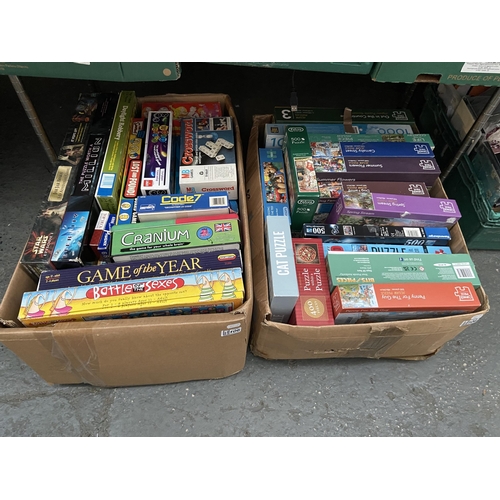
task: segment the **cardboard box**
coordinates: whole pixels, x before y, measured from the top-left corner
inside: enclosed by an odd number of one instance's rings
[[[97,386],[117,387],[158,384],[194,380],[223,378],[241,371],[245,365],[253,303],[253,290],[246,192],[240,131],[230,97],[224,94],[169,94],[138,99],[140,104],[143,99],[173,101],[218,101],[228,115],[232,116],[236,141],[237,166],[240,179],[239,209],[243,247],[245,299],[242,305],[232,312],[211,315],[209,323],[205,315],[119,319],[83,322],[63,323],[35,328],[21,328],[17,320],[22,294],[36,289],[36,283],[21,266],[17,266],[0,306],[1,327],[0,332],[0,341],[49,383],[58,384],[78,384],[85,383]]]
[[[497,86],[500,84],[500,63],[495,62],[396,62],[378,62],[373,65],[370,75],[373,80],[377,82],[418,83],[423,82],[447,84]]]
[[[249,224],[252,247],[254,299],[254,307],[250,347],[255,355],[268,359],[360,358],[390,358],[420,360],[436,354],[444,344],[458,335],[466,328],[479,320],[488,312],[490,307],[487,295],[481,287],[476,291],[482,305],[477,311],[439,318],[382,322],[351,325],[338,325],[315,327],[302,327],[271,322],[268,300],[267,267],[264,263],[264,249],[263,210],[258,157],[259,138],[265,124],[272,122],[272,115],[255,115],[250,136],[246,167],[246,175],[249,210]],[[454,253],[468,253],[459,225],[450,230],[452,235],[451,248]],[[431,195],[437,197],[447,197],[438,179],[431,190]]]
[[[180,63],[170,62],[5,62],[0,64],[0,74],[41,77],[107,81],[131,82],[160,81],[170,81],[179,79],[181,75],[181,68]]]

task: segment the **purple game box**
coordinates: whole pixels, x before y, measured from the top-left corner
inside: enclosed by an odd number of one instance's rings
[[[432,223],[438,223],[446,227],[450,227],[460,219],[461,215],[457,203],[451,199],[380,193],[374,193],[367,191],[349,191],[342,192],[334,208],[327,219],[327,223],[336,223],[340,224],[353,223],[353,217],[358,217],[366,224],[365,218],[387,218],[404,221],[408,224],[410,220],[417,221],[428,221]]]
[[[441,173],[439,166],[434,158],[402,157],[373,157],[369,158],[339,157],[320,165],[315,162],[315,170],[318,181],[398,181],[423,182],[428,186],[432,186]]]

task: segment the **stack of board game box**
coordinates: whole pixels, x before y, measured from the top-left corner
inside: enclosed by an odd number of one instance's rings
[[[440,170],[433,153],[433,144],[428,134],[417,134],[410,113],[405,110],[379,110],[351,113],[348,124],[342,111],[310,108],[293,112],[289,109],[276,107],[273,122],[265,123],[263,144],[259,148],[259,159],[269,290],[270,321],[306,326],[360,323],[435,317],[466,313],[479,309],[481,303],[476,291],[481,285],[472,261],[467,253],[453,254],[450,248],[451,230],[462,217],[456,200],[430,195],[429,191],[439,178]],[[307,296],[315,295],[314,302]]]
[[[57,173],[20,262],[39,284],[36,290],[23,293],[17,319],[25,326],[39,326],[58,322],[232,312],[245,301],[241,232],[238,202],[238,179],[233,118],[222,114],[222,108],[219,102],[170,102],[149,100],[140,104],[132,90],[114,94],[80,94],[70,128],[59,153]]]

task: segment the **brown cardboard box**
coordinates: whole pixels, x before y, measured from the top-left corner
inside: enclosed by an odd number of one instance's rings
[[[87,383],[92,385],[110,387],[160,384],[192,380],[225,378],[242,370],[246,359],[253,303],[253,292],[247,206],[242,147],[240,131],[230,97],[224,94],[171,95],[153,96],[155,100],[199,102],[203,101],[220,102],[225,113],[233,118],[236,144],[237,165],[239,178],[239,205],[243,246],[244,276],[246,294],[245,303],[233,312],[207,315],[137,318],[132,319],[61,323],[37,328],[24,328],[16,321],[23,292],[35,290],[37,285],[19,264],[15,270],[0,307],[0,316],[2,323],[0,330],[0,341],[33,369],[47,382],[57,384],[72,384]],[[150,96],[138,99],[139,107],[143,101],[154,99]]]
[[[269,320],[271,313],[269,305],[264,241],[262,192],[260,182],[258,155],[259,138],[263,136],[264,124],[272,121],[272,115],[255,115],[249,141],[246,169],[246,181],[248,197],[249,222],[252,250],[254,293],[254,304],[250,348],[253,354],[269,359],[355,358],[392,358],[420,360],[435,354],[445,343],[453,338],[466,328],[480,319],[489,309],[488,299],[483,288],[477,290],[481,303],[480,309],[475,312],[439,318],[360,324],[356,325],[338,325],[315,327],[306,327],[273,322]],[[468,253],[459,225],[455,225],[451,231],[452,237],[451,248],[454,253]],[[447,197],[438,178],[431,191],[431,196]]]

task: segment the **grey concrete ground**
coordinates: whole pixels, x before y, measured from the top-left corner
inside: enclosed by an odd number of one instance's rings
[[[0,345],[0,436],[378,436],[437,436],[498,437],[500,433],[500,394],[498,313],[500,276],[498,251],[470,251],[491,303],[491,312],[444,346],[438,354],[424,361],[414,362],[357,359],[341,360],[269,361],[248,354],[245,368],[240,373],[224,379],[141,387],[107,389],[89,386],[50,386],[10,351]],[[290,73],[282,70],[265,70],[219,66],[212,79],[201,78],[209,65],[187,64],[180,81],[160,84],[118,84],[30,78],[22,79],[53,145],[57,148],[62,140],[65,122],[79,91],[94,89],[106,90],[135,88],[139,96],[163,93],[224,92],[231,96],[237,111],[244,140],[249,133],[252,114],[272,113],[272,106],[287,102],[290,89]],[[0,208],[0,298],[4,293],[50,179],[50,165],[6,76],[0,76]],[[299,96],[309,105],[375,107],[398,107],[407,98],[405,85],[375,84],[363,76],[296,73]],[[336,96],[332,102],[325,95]]]

